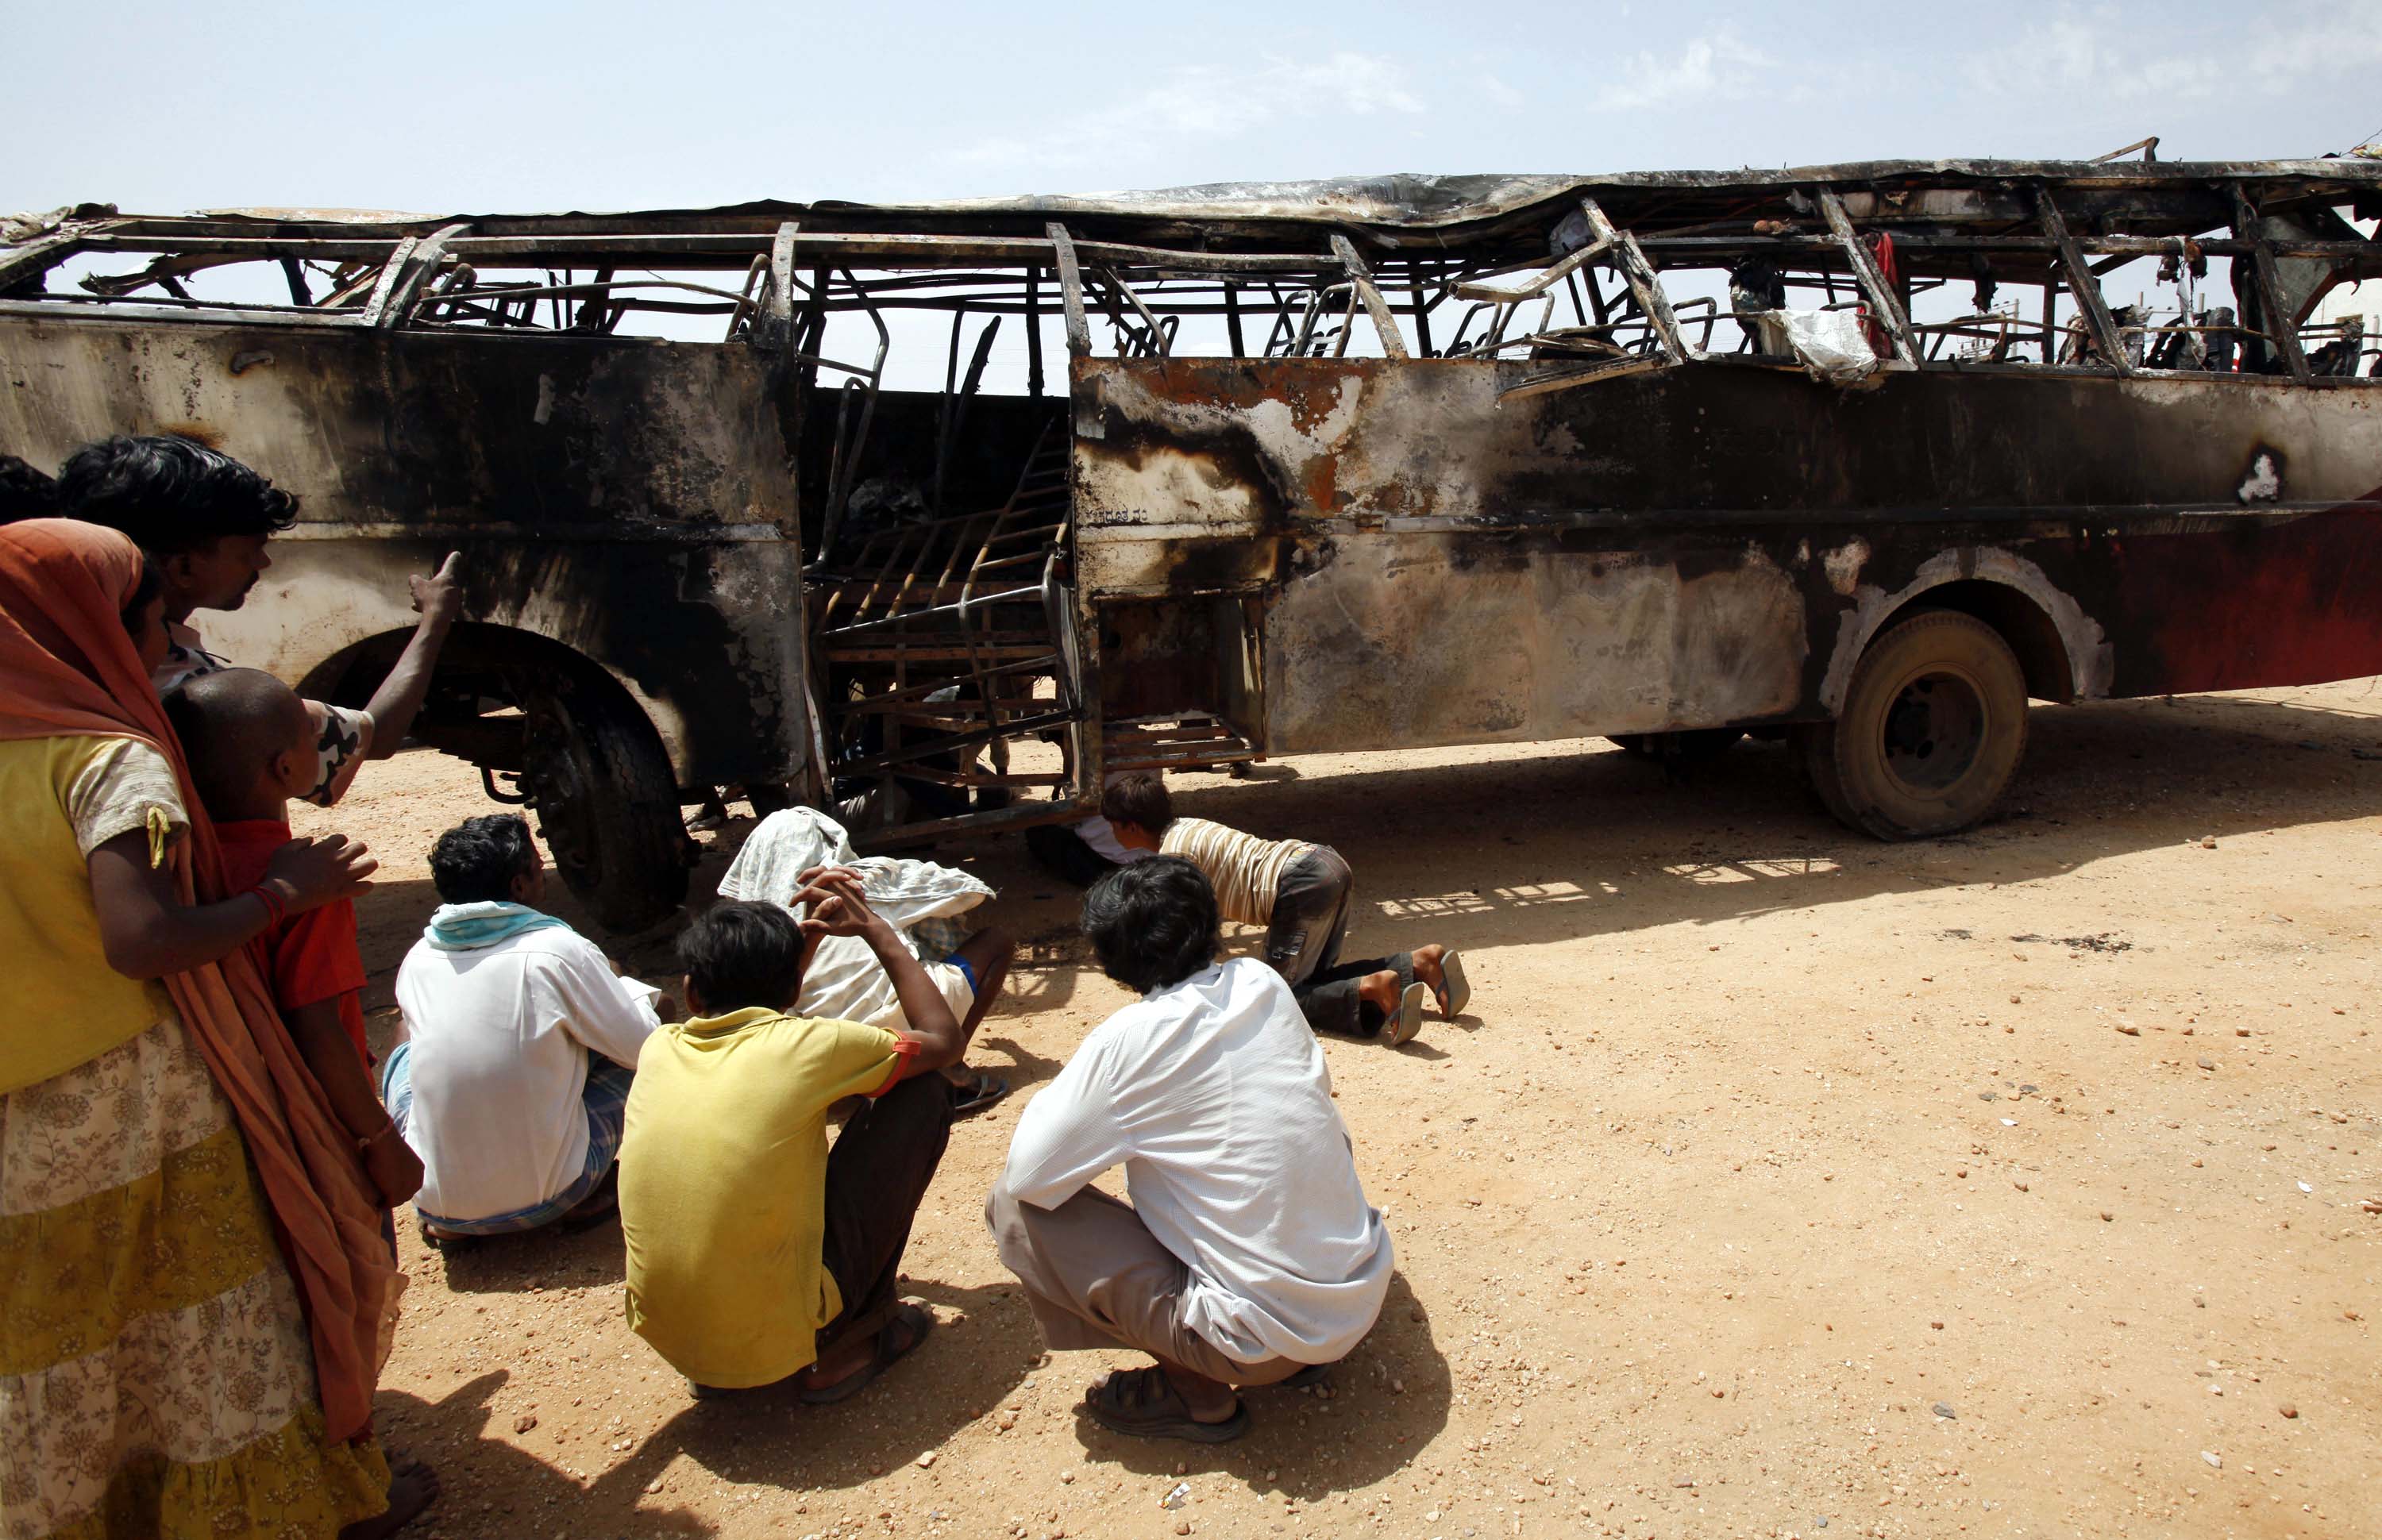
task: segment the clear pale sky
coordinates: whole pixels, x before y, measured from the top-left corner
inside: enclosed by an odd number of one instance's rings
[[[313,204],[455,213],[695,206],[762,197],[894,201],[1387,172],[1597,171],[1945,156],[2090,157],[2156,132],[2163,158],[2276,157],[2342,150],[2382,128],[2382,0],[2312,5],[1369,5],[853,6],[416,4],[377,8],[0,0],[0,77],[8,82],[8,153],[0,159],[0,211],[94,201],[155,213],[238,204]]]

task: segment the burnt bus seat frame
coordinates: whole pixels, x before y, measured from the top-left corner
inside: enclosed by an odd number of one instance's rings
[[[2349,346],[2347,371],[2314,373],[2300,323],[2324,287],[2382,274],[2376,248],[2334,210],[2376,213],[2376,167],[2345,161],[2255,165],[1890,163],[1791,172],[1465,181],[1453,202],[1418,178],[1296,191],[1200,189],[1111,203],[1072,199],[897,209],[825,203],[631,215],[409,219],[267,213],[161,220],[80,210],[0,254],[0,320],[95,318],[150,326],[325,327],[387,337],[542,336],[639,345],[622,325],[710,316],[757,363],[795,483],[737,532],[790,536],[804,621],[785,645],[792,695],[762,752],[708,753],[672,712],[720,679],[666,679],[603,661],[625,704],[659,727],[665,778],[689,799],[718,779],[781,776],[788,795],[941,788],[942,808],[897,815],[880,836],[915,837],[1065,816],[1090,804],[1103,769],[1128,763],[1225,764],[1275,748],[1264,633],[1288,568],[1242,568],[1149,596],[1102,588],[1118,529],[1078,527],[1086,471],[1099,468],[1110,372],[1221,360],[1497,365],[1502,407],[1688,370],[1797,371],[1795,361],[1711,350],[1729,311],[1710,295],[1675,299],[1664,276],[1757,259],[1873,321],[1886,354],[1878,373],[2359,388],[2370,338]],[[2110,311],[2098,291],[2106,272],[2141,258],[2234,262],[2241,315],[2154,326]],[[1024,322],[1030,400],[1047,398],[1041,317],[1062,314],[1070,378],[1062,414],[1004,420],[1006,466],[967,469],[1000,402],[980,390],[997,327]],[[884,382],[893,313],[922,309],[952,317],[942,392],[905,422]],[[889,532],[844,537],[855,492],[905,455],[932,517]],[[1913,319],[1913,298],[1982,273],[1994,284],[2040,287],[2040,321],[1994,310],[1936,322]],[[2108,687],[2040,635],[2015,638],[2038,691],[2057,700]],[[193,299],[203,274],[239,265],[276,274],[288,300]],[[147,260],[145,266],[81,279],[82,293],[47,293],[44,277],[73,258]],[[2246,372],[2157,369],[2143,361],[2170,338],[2186,358],[2239,348]],[[498,716],[477,715],[473,758],[517,775]],[[1010,748],[1054,737],[1065,751],[1060,772],[1012,768]],[[865,323],[859,352],[838,357],[827,344],[834,317]],[[1757,722],[1808,721],[1829,707],[1824,688]],[[269,345],[242,342],[224,367],[270,370]],[[1890,278],[1865,238],[1890,235],[1898,271]],[[349,516],[354,534],[406,527]],[[1115,360],[1095,353],[1094,325],[1105,327]]]

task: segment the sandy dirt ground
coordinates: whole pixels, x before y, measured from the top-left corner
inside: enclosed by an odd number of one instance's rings
[[[413,1288],[380,1401],[386,1438],[443,1473],[445,1499],[411,1534],[481,1536],[1515,1535],[2353,1536],[2382,1527],[2382,1389],[2373,1319],[2382,1312],[2382,1044],[2376,1044],[2382,684],[2035,710],[2029,760],[2001,817],[1958,839],[1893,848],[1849,834],[1816,809],[1778,748],[1750,743],[1682,784],[1598,742],[1289,761],[1175,782],[1185,812],[1335,845],[1358,874],[1360,951],[1440,941],[1464,949],[1477,991],[1468,1014],[1400,1051],[1335,1041],[1329,1058],[1369,1195],[1387,1213],[1400,1264],[1382,1321],[1321,1392],[1256,1391],[1249,1436],[1215,1448],[1119,1439],[1076,1415],[1083,1386],[1123,1355],[1046,1356],[979,1216],[1020,1106],[1124,995],[1086,964],[1071,893],[1030,865],[1014,836],[942,848],[1000,889],[999,917],[1030,943],[974,1056],[1019,1085],[1012,1103],[956,1131],[905,1265],[941,1326],[916,1355],[843,1406],[704,1402],[623,1326],[618,1225],[441,1257],[403,1238]],[[435,832],[485,806],[468,766],[412,752],[370,769],[329,825],[367,837],[387,864],[363,908],[376,1032],[387,1033],[392,973],[433,903],[423,856]],[[666,974],[667,937],[620,948],[633,970]],[[695,882],[707,894],[743,823],[716,839]]]

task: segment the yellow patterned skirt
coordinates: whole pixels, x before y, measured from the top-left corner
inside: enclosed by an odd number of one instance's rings
[[[264,1197],[228,1107],[178,1021],[170,1018],[131,1041],[50,1080],[0,1097],[0,1540],[132,1536],[178,1540],[323,1536],[385,1509],[389,1473],[376,1443],[326,1446],[307,1334],[296,1291],[276,1247]]]

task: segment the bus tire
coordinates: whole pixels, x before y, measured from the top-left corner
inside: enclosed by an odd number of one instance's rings
[[[1711,763],[1732,749],[1745,735],[1740,728],[1725,727],[1648,733],[1615,734],[1608,739],[1631,757],[1669,764],[1680,767],[1692,767]]]
[[[1914,614],[1872,640],[1856,666],[1836,721],[1803,727],[1796,737],[1814,792],[1838,819],[1880,839],[1897,840],[1942,835],[1970,826],[1986,815],[2006,789],[2025,752],[2028,697],[2022,670],[2012,649],[1992,627],[1967,614],[1939,610]]]
[[[605,929],[618,934],[642,930],[674,913],[684,898],[689,882],[689,847],[672,769],[658,736],[632,702],[589,680],[548,678],[520,695],[526,718],[522,779],[560,875]]]

